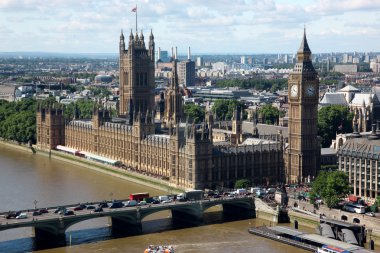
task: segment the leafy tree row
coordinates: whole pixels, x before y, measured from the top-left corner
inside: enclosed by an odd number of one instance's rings
[[[213,114],[216,115],[217,120],[230,120],[232,119],[234,110],[238,107],[240,107],[243,112],[246,107],[244,103],[235,99],[226,100],[222,99],[219,99],[215,101],[213,106],[212,109]],[[246,117],[245,112],[243,116],[244,117]]]
[[[335,139],[337,132],[342,133],[347,133],[352,132],[352,124],[353,114],[349,111],[348,107],[341,105],[329,105],[331,106],[322,107],[318,112],[318,134],[322,139],[322,147],[326,147],[330,146],[332,139]]]
[[[258,109],[258,111],[257,111],[259,115],[257,116],[261,116],[265,124],[275,124],[279,118],[279,117],[283,117],[285,114],[285,112],[281,111],[277,108],[271,105],[271,104],[267,104]]]
[[[321,171],[315,180],[312,185],[312,190],[310,194],[310,198],[312,203],[314,203],[316,199],[320,197],[326,204],[329,208],[336,207],[341,200],[341,199],[345,198],[348,193],[349,195],[350,189],[348,175],[343,172],[339,171],[327,172]]]
[[[20,143],[27,143],[30,141],[35,144],[36,140],[36,104],[35,100],[31,99],[27,99],[17,102],[8,102],[4,100],[0,100],[0,137],[7,140],[11,140],[16,141]]]
[[[205,117],[205,112],[204,108],[198,105],[194,104],[185,104],[184,108],[184,112],[186,119],[188,116],[189,120],[194,120],[195,123],[199,123],[203,121]]]
[[[238,87],[244,89],[248,89],[265,90],[269,90],[273,92],[279,90],[281,90],[287,87],[288,85],[287,79],[271,79],[255,78],[252,78],[248,79],[227,79],[217,80],[216,82],[216,86],[221,88],[228,87]]]

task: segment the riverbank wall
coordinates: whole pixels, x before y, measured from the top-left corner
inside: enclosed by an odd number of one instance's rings
[[[0,140],[1,145],[14,149],[47,157],[51,159],[55,159],[72,164],[86,168],[96,172],[105,174],[120,178],[128,181],[144,185],[160,190],[170,193],[178,193],[183,192],[183,190],[170,185],[169,182],[158,178],[154,178],[146,175],[120,168],[103,164],[83,158],[74,156],[69,154],[65,154],[58,151],[52,150],[49,152],[38,149],[34,146],[30,147],[26,145],[18,144],[17,143],[3,140]]]

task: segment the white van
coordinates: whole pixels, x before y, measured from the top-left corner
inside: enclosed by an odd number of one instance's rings
[[[169,196],[163,195],[158,197],[160,202],[166,201],[170,198],[167,197]]]
[[[18,219],[27,219],[28,218],[27,213],[21,213],[15,218]]]

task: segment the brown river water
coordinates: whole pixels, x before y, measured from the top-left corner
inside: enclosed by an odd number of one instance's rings
[[[41,250],[35,247],[32,228],[22,228],[0,231],[0,252],[42,252],[46,253],[81,252],[127,252],[136,253],[143,252],[148,245],[152,244],[173,245],[176,252],[192,253],[199,252],[230,252],[237,253],[256,252],[260,253],[289,252],[296,253],[305,251],[273,241],[252,235],[247,232],[249,226],[270,225],[268,221],[257,219],[252,219],[228,222],[223,222],[218,208],[214,208],[205,214],[205,224],[200,226],[178,229],[172,229],[169,211],[153,214],[143,220],[143,235],[118,238],[115,238],[111,235],[107,218],[99,218],[78,223],[69,228],[66,233],[66,240],[67,246],[63,247]],[[127,199],[130,193],[141,192],[149,192],[151,196],[159,195],[165,192],[149,187],[124,180],[84,168],[46,157],[9,148],[0,143],[0,212],[23,209],[34,209],[35,199],[37,207],[56,206],[66,204],[71,204],[109,199]]]

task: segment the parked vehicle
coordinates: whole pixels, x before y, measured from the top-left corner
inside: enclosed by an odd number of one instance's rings
[[[120,201],[114,201],[113,203],[112,201],[110,208],[122,208],[123,207],[123,203]]]
[[[361,205],[359,205],[352,203],[347,203],[343,206],[342,210],[350,212],[364,214],[365,212],[366,207]]]
[[[169,199],[168,196],[164,195],[160,196],[158,198],[160,202],[161,202],[165,201]]]
[[[28,218],[27,213],[21,213],[15,218],[18,219],[27,219]]]
[[[132,206],[136,206],[138,204],[136,200],[131,200],[127,202],[125,206],[131,207]]]
[[[247,190],[243,188],[239,189],[237,189],[236,192],[236,194],[241,195],[248,193],[247,192]]]
[[[86,209],[87,206],[83,204],[79,204],[78,206],[74,207],[74,211],[79,211],[85,209]]]
[[[48,209],[46,208],[43,208],[39,209],[39,212],[43,214],[44,213],[49,213]]]
[[[104,208],[108,208],[109,207],[107,202],[102,202],[98,204],[98,207]]]
[[[74,211],[71,210],[67,210],[64,212],[64,216],[66,216],[75,215]]]
[[[20,215],[21,213],[21,211],[16,212],[12,211],[14,212],[10,212],[4,217],[7,219],[13,219]]]
[[[143,198],[149,198],[149,193],[147,192],[143,193],[136,193],[130,194],[130,200],[132,200],[141,201],[145,199]]]
[[[194,190],[190,191],[186,191],[184,194],[186,200],[202,200],[203,198],[204,193],[203,190]]]

